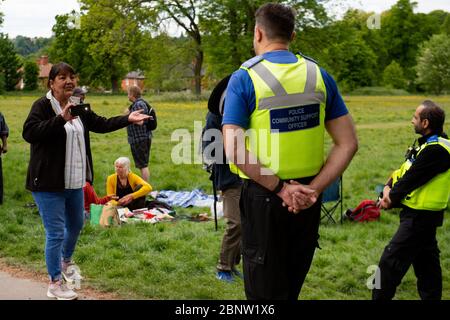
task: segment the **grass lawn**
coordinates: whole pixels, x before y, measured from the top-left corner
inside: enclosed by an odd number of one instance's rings
[[[103,291],[114,292],[126,299],[245,299],[242,280],[228,285],[215,279],[215,268],[225,223],[219,221],[219,231],[215,232],[213,222],[198,223],[181,220],[174,223],[124,225],[118,228],[104,229],[86,225],[82,232],[74,258],[80,266],[88,285]],[[410,120],[416,107],[426,97],[420,96],[371,97],[351,96],[345,99],[356,123],[360,145],[358,152],[344,176],[344,209],[355,207],[362,199],[376,199],[375,186],[385,182],[389,174],[401,164],[406,148],[415,138]],[[397,210],[382,212],[381,221],[364,224],[322,224],[320,243],[322,249],[317,251],[301,295],[301,299],[369,299],[372,293],[366,286],[368,266],[377,264],[383,250],[398,226]],[[5,202],[0,208],[0,258],[8,263],[24,265],[31,270],[46,273],[44,257],[44,229],[35,209],[26,208],[25,204],[32,201],[31,195],[24,187],[30,147],[21,137],[22,125],[36,96],[0,96],[0,110],[5,116],[10,129],[9,152],[2,158],[5,189]],[[191,190],[197,187],[211,193],[208,175],[199,164],[186,164],[174,165],[171,160],[172,148],[180,142],[170,140],[174,129],[194,130],[194,121],[203,121],[206,113],[206,102],[169,102],[159,101],[154,103],[158,118],[158,128],[154,133],[150,166],[153,189]],[[91,134],[95,176],[95,187],[99,195],[105,194],[105,178],[113,172],[113,161],[120,156],[131,156],[125,129],[109,134]],[[450,224],[447,218],[444,226],[438,229],[438,239],[441,251],[441,265],[443,272],[443,299],[450,299]],[[87,96],[96,113],[109,117],[121,113],[128,104],[126,96]],[[411,268],[398,290],[396,299],[418,299],[414,274]],[[450,116],[450,96],[434,98]],[[178,215],[208,212],[208,208],[177,209]]]

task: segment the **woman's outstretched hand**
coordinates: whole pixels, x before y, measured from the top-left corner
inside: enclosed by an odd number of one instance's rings
[[[144,120],[150,119],[150,116],[146,114],[143,114],[144,110],[142,109],[131,112],[129,115],[128,121],[131,123],[139,125],[142,125],[144,122]]]

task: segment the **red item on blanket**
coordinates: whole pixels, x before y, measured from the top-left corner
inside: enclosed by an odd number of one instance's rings
[[[155,217],[155,215],[147,211],[145,212],[144,213],[145,219],[153,219],[151,218]]]

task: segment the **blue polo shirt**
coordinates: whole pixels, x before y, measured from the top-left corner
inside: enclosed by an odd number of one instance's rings
[[[222,124],[224,125],[229,124],[236,125],[248,130],[250,115],[255,109],[256,105],[255,90],[251,78],[246,70],[240,69],[233,73],[228,85],[224,108],[224,112]],[[325,115],[325,122],[348,114],[347,108],[339,92],[335,81],[324,69],[319,68],[326,87],[327,97]],[[295,63],[299,60],[296,55],[288,51],[274,51],[263,54],[263,58],[270,62],[284,64]]]

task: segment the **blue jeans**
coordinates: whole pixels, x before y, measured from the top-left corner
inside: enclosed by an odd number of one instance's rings
[[[83,190],[81,189],[67,189],[62,192],[33,192],[32,195],[38,207],[44,226],[46,234],[45,256],[48,273],[52,281],[57,280],[61,278],[61,262],[62,258],[66,261],[70,260],[74,251],[80,232],[83,226],[84,212],[84,207]]]

